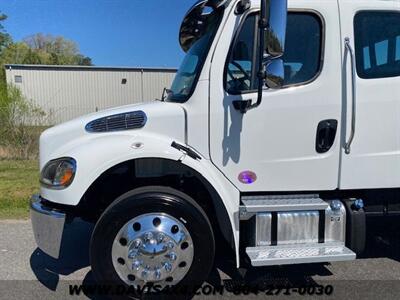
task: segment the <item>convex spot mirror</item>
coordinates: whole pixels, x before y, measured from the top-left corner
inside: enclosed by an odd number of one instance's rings
[[[180,28],[179,39],[180,44],[183,51],[187,52],[191,47],[204,33],[207,30],[206,25],[206,21],[208,17],[213,11],[217,10],[225,5],[229,0],[199,0],[193,5],[185,16]]]
[[[273,89],[279,89],[283,87],[284,83],[284,63],[282,59],[275,59],[266,65],[266,74],[265,83],[268,88]]]

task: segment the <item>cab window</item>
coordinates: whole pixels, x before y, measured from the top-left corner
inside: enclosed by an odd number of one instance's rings
[[[392,12],[378,12],[364,11],[357,14],[354,19],[355,45],[357,72],[360,78],[367,79],[373,79],[400,76],[400,13]]]
[[[256,83],[254,71],[255,69],[255,59],[257,55],[255,46],[257,42],[257,21],[258,17],[255,15],[251,15],[246,19],[241,28],[238,36],[235,42],[235,45],[232,49],[230,59],[227,68],[227,91],[233,93],[249,91],[256,89]]]
[[[283,58],[285,70],[285,86],[304,84],[314,79],[319,73],[321,69],[323,34],[322,22],[319,16],[313,13],[303,12],[289,12],[288,17],[288,21],[285,54]],[[231,94],[237,94],[256,91],[258,82],[257,78],[258,36],[257,19],[257,15],[250,15],[244,22],[236,39],[233,44],[229,58],[226,73],[226,90]]]
[[[286,42],[285,49],[285,53],[283,57],[285,72],[285,86],[304,84],[311,81],[317,76],[321,69],[322,47],[323,40],[322,33],[322,23],[320,17],[313,13],[296,13],[292,12],[288,16]]]

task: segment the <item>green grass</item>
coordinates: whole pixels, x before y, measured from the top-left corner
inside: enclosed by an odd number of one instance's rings
[[[29,217],[29,204],[30,196],[39,191],[39,171],[38,162],[33,160],[25,161],[27,160],[0,160],[0,219],[25,219]]]

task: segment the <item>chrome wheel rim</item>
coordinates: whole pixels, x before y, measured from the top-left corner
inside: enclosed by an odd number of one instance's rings
[[[186,220],[181,221],[165,213],[152,213],[138,216],[126,223],[120,230],[114,240],[112,248],[112,260],[115,270],[119,276],[126,284],[136,286],[144,286],[147,284],[156,284],[162,287],[169,285],[175,285],[183,279],[189,270],[193,262],[194,250],[193,241],[189,232],[185,226]]]

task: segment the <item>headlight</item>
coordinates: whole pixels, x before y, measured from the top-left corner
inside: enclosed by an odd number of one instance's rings
[[[42,170],[40,180],[43,185],[49,188],[56,189],[63,189],[68,187],[72,182],[74,178],[76,171],[76,161],[72,158],[61,158],[48,162]]]

